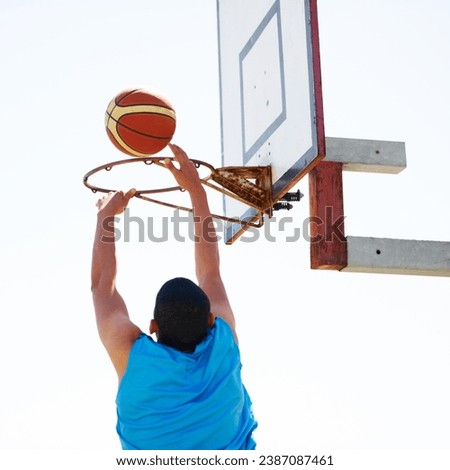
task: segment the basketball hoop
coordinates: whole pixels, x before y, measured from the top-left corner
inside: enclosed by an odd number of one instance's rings
[[[262,167],[227,167],[216,169],[209,163],[199,160],[191,159],[197,169],[203,167],[208,170],[208,174],[200,179],[202,184],[229,196],[239,200],[257,210],[257,215],[250,220],[244,220],[234,217],[228,217],[212,213],[212,217],[234,224],[239,224],[245,227],[252,227],[259,228],[263,226],[264,220],[264,214],[272,215],[272,209],[271,170],[270,166]],[[154,165],[165,168],[164,160],[173,160],[173,157],[142,157],[119,160],[99,166],[88,172],[83,179],[84,185],[93,192],[107,193],[116,191],[116,189],[97,186],[88,181],[92,176],[103,171],[109,172],[113,168],[117,166],[134,163],[142,163],[148,166]],[[171,208],[185,211],[193,212],[192,208],[169,203],[149,196],[155,194],[178,191],[185,191],[179,185],[149,189],[137,189],[134,197]]]

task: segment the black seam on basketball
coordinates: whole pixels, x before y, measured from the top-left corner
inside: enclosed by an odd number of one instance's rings
[[[115,107],[121,107],[119,102],[118,101],[117,96],[114,100],[114,106],[111,110],[111,113],[117,108]],[[133,93],[139,89],[133,89],[128,93],[124,95],[121,99],[121,100],[129,96]],[[111,114],[108,113],[107,113],[110,119],[113,119]],[[109,122],[108,123],[109,125]]]
[[[171,136],[157,136],[145,133],[137,130],[120,122],[115,119],[110,115],[111,120],[115,122],[117,126],[121,126],[129,130],[145,137],[155,138],[156,139],[170,139],[173,137]],[[130,113],[126,115],[135,114],[159,114],[157,113]],[[172,118],[168,116],[164,116],[170,119],[172,119]]]
[[[160,107],[168,110],[174,112],[174,110],[170,107],[161,103],[141,103],[133,105],[132,104],[128,104],[122,105],[121,102],[118,102],[116,97],[114,101],[115,105],[112,111],[116,108],[115,107],[125,108],[129,106],[143,105],[154,106],[158,106]],[[139,89],[134,89],[128,93],[122,97],[121,96],[121,101],[137,91],[139,91]],[[128,113],[131,114],[136,114],[134,113]]]
[[[127,113],[120,117],[134,115],[140,114],[139,115],[147,114],[150,115],[158,115],[172,120],[176,123],[176,118],[172,117],[172,116],[156,112],[152,112],[141,111],[137,112],[131,112]],[[107,110],[106,113],[112,120],[118,124],[120,123],[122,126],[123,124],[116,120],[112,115],[113,111],[114,111],[115,107],[111,110],[110,114]],[[167,109],[173,112],[175,112],[170,108],[165,108]],[[122,109],[125,107],[121,107]]]
[[[175,112],[172,108],[168,107],[158,104],[154,104],[144,103],[146,104],[129,105],[121,106],[120,104],[114,107],[111,111],[111,112],[117,107],[121,109],[126,109],[127,107],[140,106],[153,106],[165,109],[175,114]],[[162,113],[154,112],[142,111],[139,111],[135,112],[129,112],[124,115],[143,114],[156,114],[169,118],[173,120],[177,120],[175,118],[169,115]]]
[[[124,99],[135,92],[139,90],[138,89],[135,89],[131,90],[131,91],[120,98],[122,100]],[[117,96],[114,101],[116,106],[120,106],[120,102],[118,101]]]

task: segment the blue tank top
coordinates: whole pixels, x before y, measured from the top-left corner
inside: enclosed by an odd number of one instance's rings
[[[123,449],[144,450],[191,450],[252,449],[256,448],[251,432],[258,426],[253,415],[251,401],[241,379],[241,366],[239,350],[231,329],[225,321],[216,318],[214,325],[203,342],[198,345],[193,353],[186,353],[156,342],[149,336],[142,334],[136,341],[131,349],[126,371],[119,385],[116,401],[118,421],[117,430]]]

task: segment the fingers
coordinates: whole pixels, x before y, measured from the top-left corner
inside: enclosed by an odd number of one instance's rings
[[[126,208],[130,199],[135,195],[136,191],[136,189],[132,188],[124,195],[123,196],[123,204],[124,208]]]
[[[177,170],[173,164],[171,159],[167,158],[163,160],[163,162],[167,169],[168,169],[173,173]]]
[[[133,188],[128,191],[127,192],[124,196],[124,197],[127,201],[133,197],[136,193],[136,189],[134,188]]]
[[[180,147],[174,144],[168,144],[174,155],[174,159],[181,164],[182,163],[190,160],[185,151]]]
[[[99,210],[101,208],[106,200],[112,197],[113,192],[109,192],[108,194],[104,196],[97,200],[96,206]]]
[[[107,210],[115,214],[121,213],[127,206],[129,201],[136,193],[136,189],[133,188],[125,193],[122,191],[111,192],[106,195],[97,201],[96,206],[99,211],[103,211]]]
[[[169,143],[168,145],[172,152],[174,156],[174,159],[177,160],[177,156],[179,151],[177,146],[174,144]]]

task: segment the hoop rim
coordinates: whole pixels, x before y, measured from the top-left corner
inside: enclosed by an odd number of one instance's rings
[[[165,157],[161,156],[155,157],[150,156],[148,157],[139,157],[119,160],[101,165],[91,170],[84,175],[83,180],[84,185],[94,193],[100,192],[103,193],[115,192],[118,189],[96,186],[89,182],[89,178],[100,171],[110,171],[113,167],[125,164],[141,162],[149,166],[153,164],[165,168],[167,167],[162,162],[165,160],[169,160],[173,161],[174,157]],[[135,195],[138,196],[148,194],[152,194],[175,191],[186,191],[178,185],[174,186],[152,189],[137,189]],[[215,170],[211,164],[200,160],[190,159],[198,169],[201,166],[205,167],[211,172],[206,177],[200,178],[202,183],[206,183],[211,178],[212,174]]]
[[[88,181],[91,176],[103,170],[110,171],[113,167],[125,164],[137,162],[143,162],[148,165],[156,164],[167,169],[167,167],[161,162],[167,159],[174,160],[174,157],[162,157],[164,156],[150,157],[138,157],[119,160],[101,165],[91,170],[84,175],[83,180],[84,185],[94,193],[100,192],[105,193],[115,192],[118,189],[112,189],[95,186]],[[174,191],[179,191],[184,192],[185,190],[179,186],[151,189],[136,190],[134,197],[168,207],[186,211],[193,212],[194,209],[176,205],[166,202],[147,197],[146,195]],[[258,215],[249,220],[245,220],[234,217],[228,217],[211,213],[212,217],[231,223],[239,224],[244,227],[248,227],[261,228],[264,224],[264,218],[263,213],[259,210]],[[201,183],[213,189],[220,190],[219,188],[208,181],[213,175],[216,170],[212,165],[201,160],[194,159],[190,159],[198,169],[201,165],[205,167],[211,172],[205,177],[200,179]],[[221,191],[227,194],[231,194],[226,191]]]

